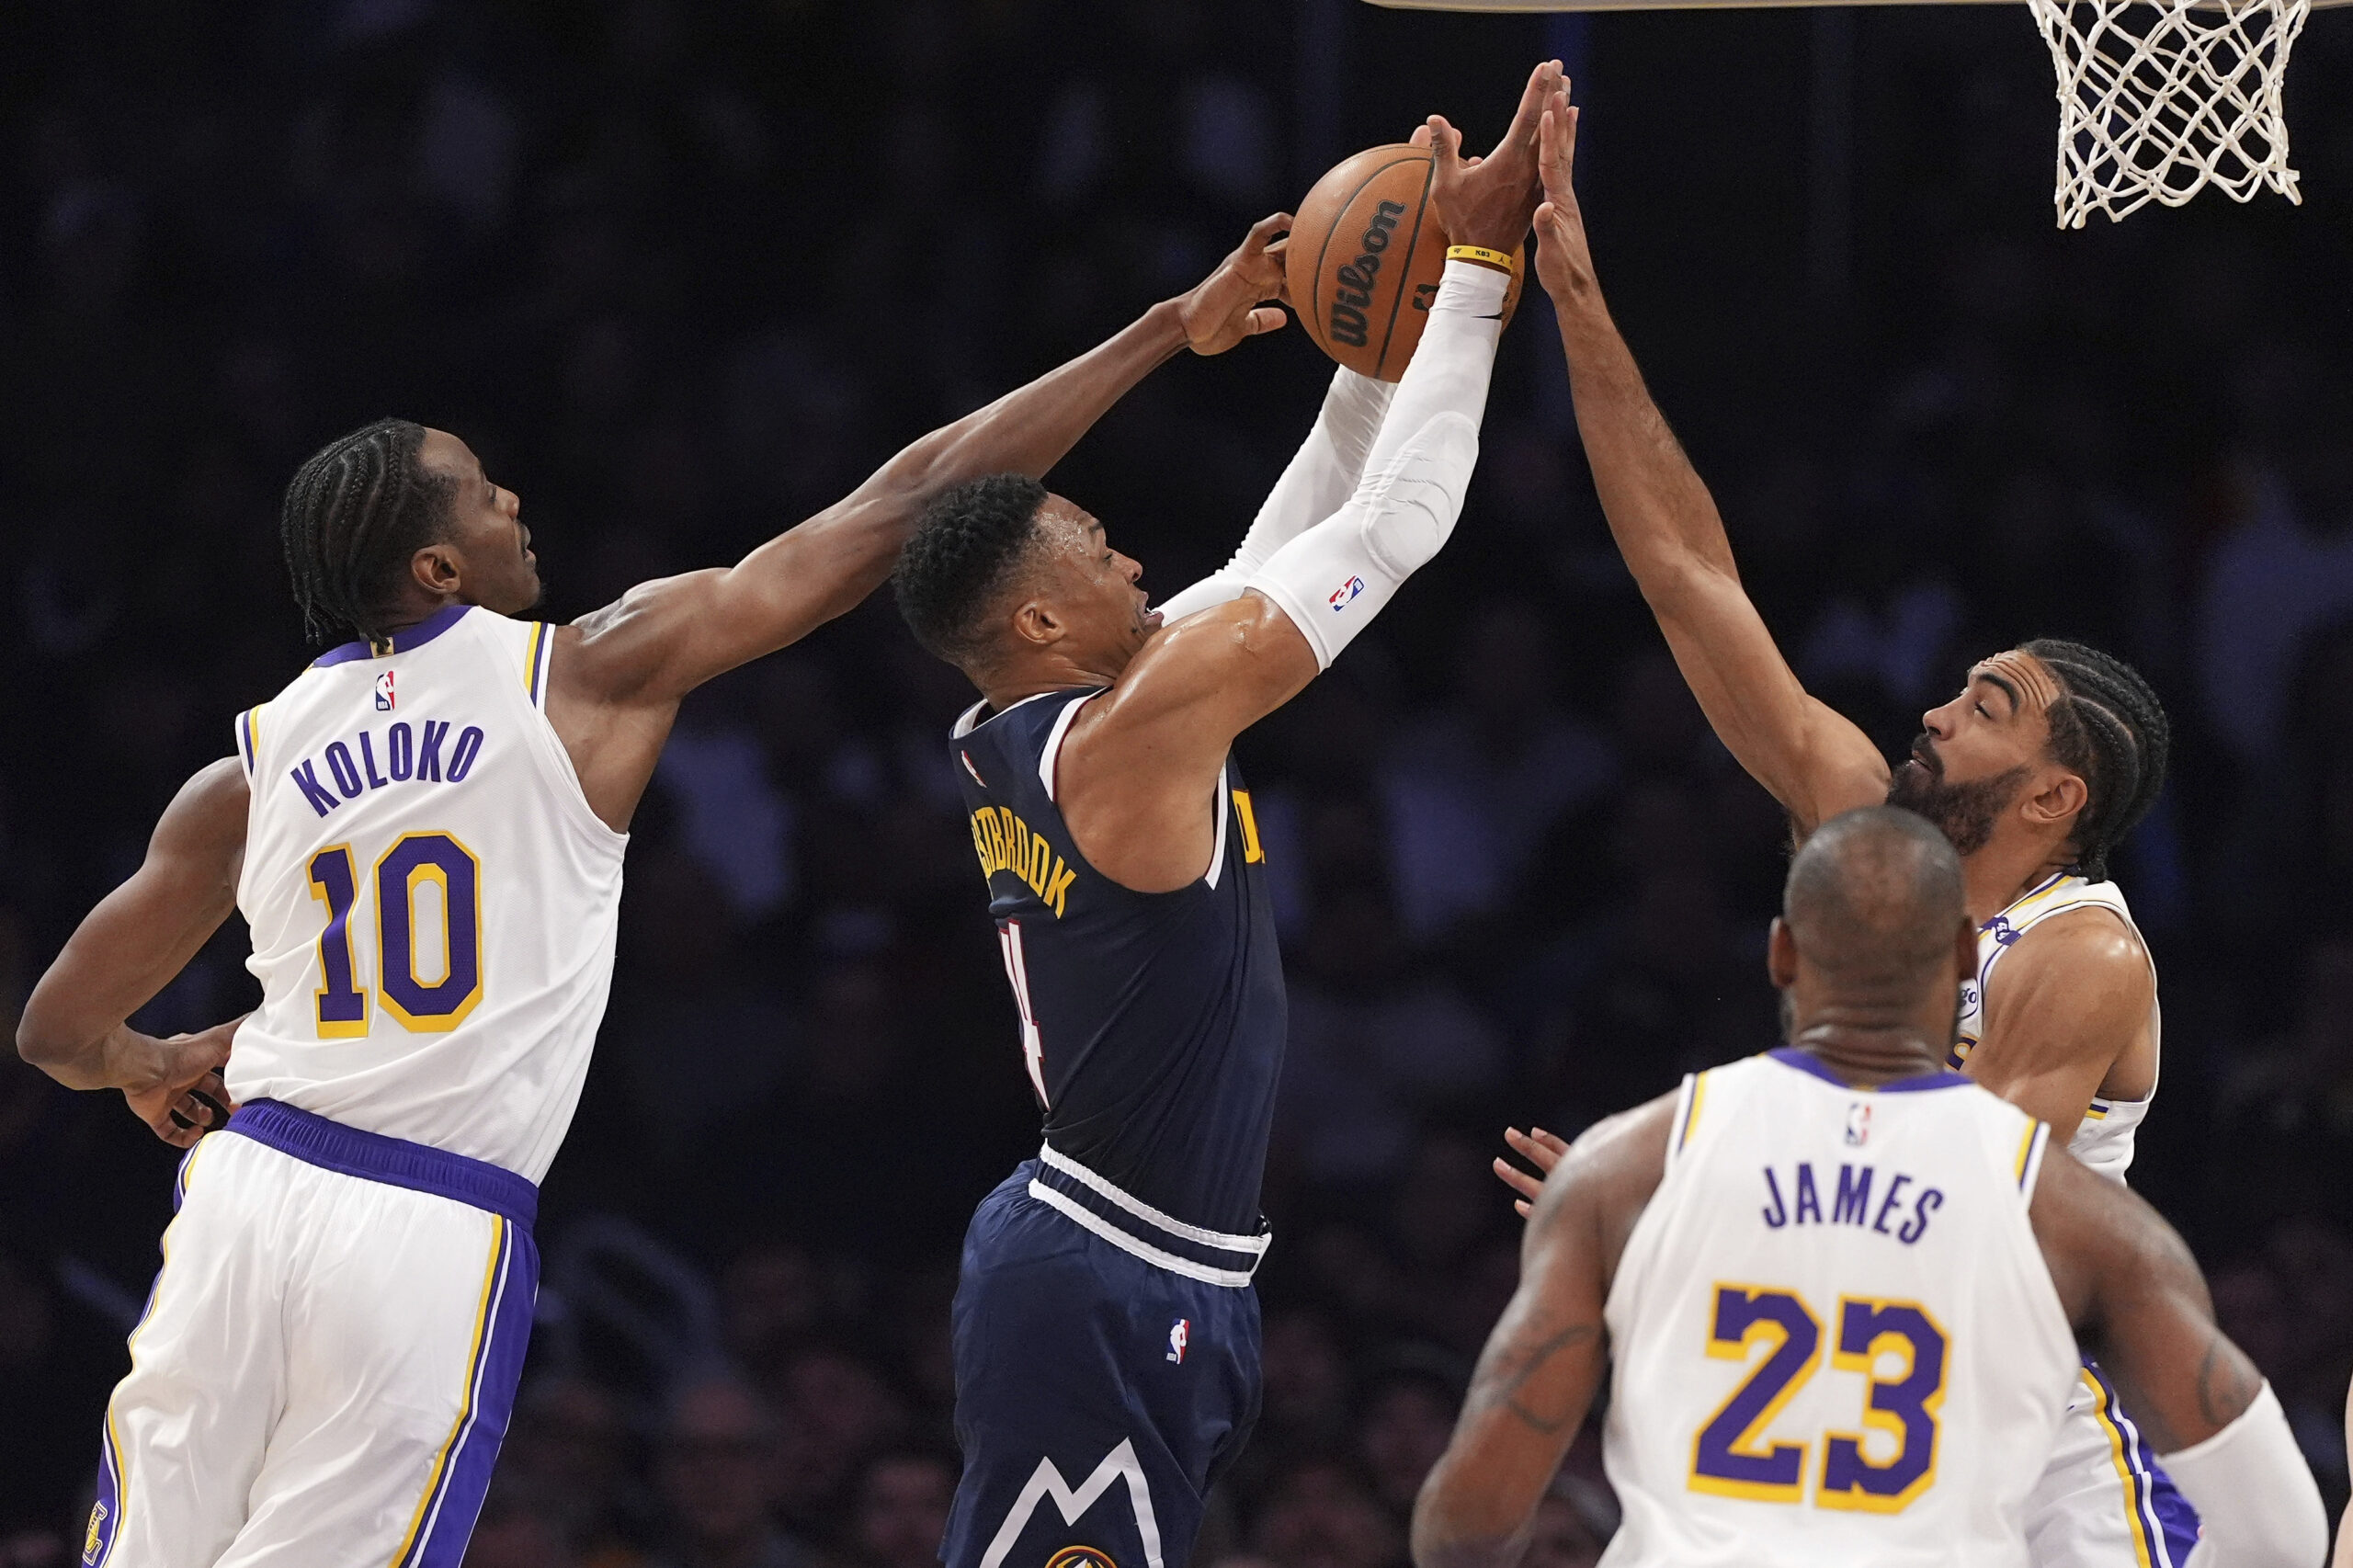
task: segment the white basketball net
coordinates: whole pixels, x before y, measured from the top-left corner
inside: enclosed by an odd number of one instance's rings
[[[2244,203],[2264,186],[2300,202],[2282,109],[2281,88],[2290,50],[2307,17],[2311,0],[2207,0],[2201,6],[2180,0],[2029,0],[2057,68],[2060,109],[2056,201],[2060,227],[2079,229],[2094,210],[2118,221],[2150,201],[2178,207],[2210,183]]]

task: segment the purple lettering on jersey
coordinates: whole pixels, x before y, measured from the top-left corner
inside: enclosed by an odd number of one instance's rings
[[[1770,1200],[1769,1206],[1762,1210],[1762,1216],[1769,1228],[1781,1229],[1788,1223],[1789,1214],[1773,1171],[1768,1165],[1763,1172]]]
[[[1822,1222],[1822,1210],[1811,1165],[1802,1161],[1796,1167],[1796,1187],[1795,1218],[1797,1223]]]
[[[393,780],[407,780],[411,776],[415,760],[414,733],[406,722],[394,722],[388,733],[388,769]]]
[[[442,781],[440,747],[450,727],[449,723],[425,720],[423,723],[423,738],[417,761],[416,777],[421,781]]]
[[[374,789],[384,787],[389,781],[379,772],[373,756],[369,733],[362,730],[358,736],[361,761],[369,787]]]
[[[1896,1232],[1896,1239],[1908,1245],[1916,1242],[1927,1229],[1930,1213],[1941,1206],[1944,1197],[1940,1189],[1929,1187],[1924,1190],[1915,1202],[1912,1217]]]
[[[333,742],[325,749],[325,756],[337,788],[346,800],[354,799],[363,790],[363,785],[347,748],[340,742]]]
[[[1874,1170],[1868,1165],[1860,1166],[1859,1179],[1854,1174],[1858,1167],[1842,1163],[1832,1213],[1832,1222],[1850,1223],[1859,1226],[1866,1224]]]
[[[307,759],[290,772],[290,776],[306,800],[312,804],[317,815],[323,818],[341,803],[334,795],[321,785],[316,778],[313,760]]]
[[[483,734],[480,727],[469,726],[460,736],[449,763],[447,778],[449,782],[461,782],[471,770],[483,744]]]
[[[1887,1223],[1889,1216],[1898,1199],[1902,1188],[1913,1182],[1913,1177],[1897,1172],[1893,1176],[1880,1205],[1871,1228],[1880,1234],[1891,1234]]]

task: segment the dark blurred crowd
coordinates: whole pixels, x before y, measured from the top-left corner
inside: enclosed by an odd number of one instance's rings
[[[1898,749],[1973,656],[2031,634],[2078,635],[2135,659],[2164,693],[2178,734],[2173,786],[2118,866],[2162,971],[2165,1083],[2132,1175],[2200,1248],[2226,1324],[2278,1385],[2325,1485],[2344,1495],[2342,1405],[2353,1354],[2353,27],[2315,19],[2289,79],[2305,205],[2201,203],[2067,235],[2050,225],[2050,66],[2023,14],[2003,9],[1546,19],[1400,17],[1346,1],[824,0],[27,0],[0,15],[0,1021],[88,906],[134,866],[161,804],[305,658],[274,534],[278,491],[309,449],[381,413],[457,430],[520,495],[563,619],[663,572],[724,561],[842,494],[897,445],[1076,351],[1182,287],[1336,159],[1440,110],[1492,137],[1531,60],[1563,54],[1587,107],[1581,177],[1603,280],[1664,403],[1722,499],[1753,593],[1810,687]],[[940,737],[970,693],[911,647],[885,599],[691,700],[635,827],[614,997],[579,1119],[543,1196],[547,1278],[524,1395],[469,1562],[479,1568],[915,1568],[931,1562],[955,1477],[945,1318],[964,1216],[1037,1138],[1006,995]],[[1608,541],[1584,472],[1547,310],[1533,298],[1505,343],[1472,503],[1448,552],[1330,676],[1244,742],[1288,947],[1292,1037],[1267,1192],[1265,1419],[1215,1506],[1201,1561],[1250,1568],[1394,1568],[1407,1510],[1516,1271],[1516,1218],[1487,1166],[1506,1121],[1567,1132],[1776,1039],[1761,953],[1786,855],[1782,817],[1711,738]],[[173,1159],[108,1096],[76,1096],[0,1058],[0,1565],[62,1565],[78,1552],[100,1410],[152,1275]],[[1311,419],[1327,368],[1298,332],[1160,371],[1056,473],[1165,594],[1222,560]],[[1613,1523],[1590,1435],[1548,1500],[1531,1564],[1590,1563]],[[230,1017],[253,996],[234,922],[137,1021],[167,1031]]]

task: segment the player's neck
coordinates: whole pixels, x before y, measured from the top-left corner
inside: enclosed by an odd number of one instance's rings
[[[1001,712],[1014,704],[1045,693],[1084,687],[1105,687],[1115,684],[1118,673],[1094,670],[1081,663],[1054,653],[1017,669],[990,672],[985,678],[975,675],[975,683],[992,711]]]
[[[1946,1053],[1934,1043],[1934,1033],[1917,1018],[1875,1019],[1866,1012],[1851,1017],[1818,1017],[1800,1022],[1790,1036],[1791,1045],[1813,1055],[1844,1082],[1859,1088],[1937,1072],[1944,1066]]]
[[[2008,838],[1997,832],[1990,842],[1962,859],[1967,911],[1973,924],[1982,926],[2056,872],[2066,870],[2075,860],[2074,850],[2066,840],[2052,842],[2022,837]]]

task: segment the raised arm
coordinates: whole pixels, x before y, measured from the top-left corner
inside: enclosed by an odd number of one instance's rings
[[[2279,1403],[2251,1361],[2217,1327],[2205,1281],[2186,1244],[2156,1211],[2122,1185],[2097,1176],[2056,1149],[2044,1161],[2030,1208],[2033,1225],[2063,1303],[2167,1471],[2201,1517],[2201,1559],[2220,1568],[2318,1568],[2327,1549],[2327,1524],[2318,1490],[2291,1435]]]
[[[1314,426],[1260,507],[1237,551],[1221,569],[1170,597],[1159,609],[1169,623],[1240,597],[1278,551],[1305,530],[1336,513],[1356,492],[1395,392],[1395,386],[1337,367]]]
[[[188,1099],[188,1089],[206,1085],[226,1099],[210,1076],[227,1058],[233,1022],[195,1035],[159,1040],[130,1028],[126,1021],[172,981],[232,913],[245,844],[248,790],[237,759],[224,758],[193,775],[162,814],[142,867],[88,914],[39,983],[24,1009],[16,1041],[21,1057],[71,1088],[124,1090],[135,1111],[169,1142],[192,1143],[212,1109]]]
[[[1547,133],[1543,170],[1546,201],[1536,216],[1539,277],[1554,303],[1584,448],[1609,527],[1683,673],[1719,736],[1743,765],[1795,818],[1802,834],[1837,812],[1886,799],[1889,766],[1861,729],[1805,692],[1744,590],[1717,506],[1651,396],[1600,293],[1571,177],[1575,133],[1573,117]]]
[[[1597,1125],[1580,1137],[1547,1181],[1524,1237],[1520,1285],[1488,1339],[1449,1446],[1424,1483],[1413,1515],[1412,1547],[1416,1568],[1505,1568],[1521,1559],[1534,1513],[1582,1424],[1608,1362],[1603,1314],[1609,1286],[1629,1232],[1663,1176],[1666,1139],[1677,1096],[1669,1095]]]
[[[1261,303],[1280,293],[1282,269],[1267,247],[1291,221],[1281,212],[1264,219],[1204,282],[1182,298],[1163,301],[1098,347],[904,449],[844,500],[763,544],[733,567],[703,570],[644,584],[559,632],[551,677],[550,715],[570,747],[592,804],[615,825],[624,824],[654,763],[676,705],[688,691],[725,671],[788,645],[860,602],[886,578],[901,546],[932,495],[959,483],[992,472],[1043,475],[1128,390],[1182,348],[1212,355],[1284,323],[1282,311]]]
[[[1442,546],[1455,523],[1474,462],[1507,273],[1474,260],[1449,260],[1423,335],[1345,506],[1275,551],[1243,585],[1247,591],[1168,626],[1129,664],[1108,697],[1087,704],[1073,723],[1060,762],[1063,813],[1080,846],[1106,876],[1140,892],[1171,891],[1202,876],[1214,850],[1213,787],[1233,737],[1298,693]],[[1433,116],[1433,199],[1447,233],[1463,244],[1508,254],[1523,237],[1537,189],[1533,171],[1537,119],[1557,97],[1565,112],[1556,62],[1533,73],[1511,128],[1486,160],[1464,161],[1456,131]]]

